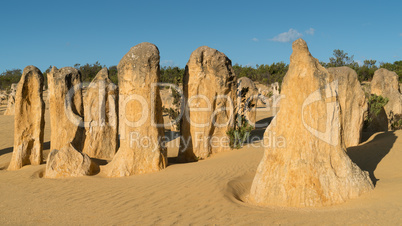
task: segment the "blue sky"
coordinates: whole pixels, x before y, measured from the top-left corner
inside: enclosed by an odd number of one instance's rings
[[[235,63],[244,65],[267,64],[283,61],[288,63],[291,52],[291,42],[299,36],[306,40],[313,56],[327,62],[334,49],[341,49],[354,56],[356,61],[361,62],[365,59],[374,59],[385,62],[393,62],[402,59],[402,1],[251,1],[116,1],[37,1],[1,1],[0,6],[0,72],[15,68],[23,68],[28,65],[35,65],[43,71],[51,65],[59,67],[72,66],[76,63],[93,63],[97,61],[108,66],[117,65],[125,53],[133,46],[145,41],[153,43],[158,46],[161,56],[161,65],[184,67],[192,51],[201,46],[206,45],[225,53]]]

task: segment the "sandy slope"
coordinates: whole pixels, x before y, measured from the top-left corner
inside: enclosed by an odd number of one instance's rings
[[[111,179],[99,175],[88,177],[65,179],[41,179],[45,166],[26,166],[18,171],[9,172],[5,170],[10,160],[13,142],[13,116],[0,115],[0,225],[11,224],[161,224],[271,224],[376,224],[387,225],[402,224],[402,131],[375,134],[367,141],[359,146],[348,149],[352,159],[366,170],[370,171],[373,179],[378,179],[375,190],[357,199],[351,200],[344,204],[331,207],[310,209],[264,208],[249,206],[241,201],[247,193],[259,162],[263,153],[263,148],[249,145],[241,149],[219,154],[198,163],[180,164],[171,164],[163,171],[151,174]],[[50,137],[50,125],[46,123],[45,141],[48,142]],[[169,156],[177,156],[177,147],[170,147]],[[254,135],[262,135],[263,129],[254,131]],[[266,118],[269,114],[259,114],[258,119]],[[49,151],[49,143],[45,143],[46,155]],[[46,115],[47,123],[50,115]]]

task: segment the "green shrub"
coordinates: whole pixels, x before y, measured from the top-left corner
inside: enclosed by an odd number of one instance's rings
[[[175,120],[179,117],[180,113],[181,105],[181,97],[180,93],[175,90],[177,89],[171,89],[172,91],[173,102],[174,108],[163,108],[162,112],[168,114],[169,119],[173,121],[174,120]],[[177,128],[180,130],[181,128],[181,120],[178,120],[176,123]]]
[[[241,148],[247,139],[248,139],[253,128],[248,122],[244,116],[242,114],[241,116],[237,114],[236,116],[237,120],[236,124],[234,128],[227,131],[227,134],[229,138],[230,142],[230,147],[233,148],[237,148],[235,149]]]
[[[398,130],[402,129],[402,114],[391,114],[389,121],[390,121],[391,129],[394,130]]]
[[[389,99],[387,98],[381,97],[383,96],[378,96],[374,94],[372,94],[369,99],[369,116],[375,116],[375,117],[379,115],[384,106],[388,103]]]
[[[368,128],[369,126],[373,121],[381,112],[385,105],[388,103],[389,99],[384,97],[375,95],[376,94],[371,94],[371,95],[368,100],[368,114],[366,119],[364,122],[364,128]]]
[[[392,123],[391,126],[392,130],[401,130],[402,128],[402,119],[399,119],[399,120]]]

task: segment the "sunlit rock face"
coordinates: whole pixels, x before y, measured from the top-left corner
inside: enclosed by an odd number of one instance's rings
[[[312,57],[304,40],[298,39],[292,44],[293,52],[290,58],[290,66],[282,84],[280,110],[265,132],[264,136],[265,152],[263,158],[258,167],[247,202],[262,206],[271,206],[312,207],[333,205],[358,196],[374,188],[367,172],[363,172],[359,167],[352,162],[345,152],[342,136],[342,124],[340,107],[337,98],[337,89],[334,78],[328,71],[319,64],[318,60]],[[269,145],[267,139],[273,136],[283,142]]]

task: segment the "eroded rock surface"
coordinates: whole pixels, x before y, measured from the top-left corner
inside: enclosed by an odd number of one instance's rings
[[[33,66],[27,66],[23,71],[18,87],[15,93],[15,107],[14,130],[14,148],[12,158],[8,170],[15,170],[19,169],[23,166],[28,164],[35,165],[40,165],[42,162],[43,140],[44,136],[44,124],[45,126],[44,115],[45,107],[43,99],[43,86],[44,79],[40,70]]]
[[[259,99],[259,93],[257,88],[252,80],[246,77],[243,77],[237,80],[237,105],[238,103],[237,111],[238,115],[242,115],[248,120],[249,124],[254,126],[256,122],[256,111],[257,103]]]
[[[280,104],[280,110],[265,132],[264,136],[265,152],[262,160],[259,165],[249,193],[248,201],[256,205],[265,206],[281,206],[304,207],[326,206],[336,204],[358,196],[373,189],[373,185],[368,173],[361,170],[357,165],[352,162],[345,152],[342,136],[342,122],[339,104],[337,100],[333,76],[319,64],[318,60],[312,57],[304,40],[298,39],[292,44],[293,52],[290,58],[290,66],[282,84],[281,95],[285,95]],[[272,139],[276,140],[273,144]]]
[[[83,152],[94,158],[113,158],[117,150],[118,138],[118,95],[118,91],[117,86],[112,83],[108,76],[108,72],[107,68],[103,68],[95,77],[88,87],[84,97],[84,115],[86,126],[86,137]]]
[[[191,55],[187,64],[183,81],[184,87],[184,96],[187,101],[181,126],[182,138],[180,145],[178,157],[180,161],[194,161],[207,158],[209,155],[230,149],[226,132],[234,126],[234,118],[236,94],[236,77],[232,68],[230,59],[224,54],[207,46],[203,46],[195,50]]]
[[[99,170],[98,165],[91,160],[87,154],[77,151],[71,144],[64,147],[59,150],[53,149],[50,153],[47,160],[46,167],[46,171],[44,176],[47,178],[56,178],[77,177],[96,174]]]
[[[167,153],[162,141],[164,134],[162,111],[162,105],[158,86],[155,84],[159,82],[160,70],[159,63],[160,59],[158,47],[150,43],[142,43],[131,48],[129,52],[124,56],[118,65],[119,93],[119,117],[120,147],[118,151],[111,162],[102,169],[108,177],[118,177],[155,172],[165,168],[167,164]]]
[[[329,68],[328,71],[334,78],[338,83],[338,91],[339,101],[342,113],[342,117],[343,133],[346,147],[355,146],[359,144],[361,139],[361,134],[363,127],[365,114],[367,114],[368,106],[366,97],[364,92],[358,80],[357,73],[352,69],[348,67],[337,67],[335,68]]]
[[[55,149],[59,150],[64,147],[72,144],[75,149],[79,151],[82,151],[85,138],[85,130],[83,122],[84,111],[83,110],[83,103],[81,87],[81,74],[77,69],[70,67],[66,67],[59,69],[54,66],[47,76],[48,78],[50,113],[51,133],[51,150]]]
[[[8,99],[6,111],[5,110],[4,115],[14,115],[15,113],[15,97],[17,89],[17,83],[13,83],[12,85],[11,83],[11,91],[9,95],[8,94]]]
[[[402,119],[402,94],[400,89],[398,80],[399,78],[397,74],[386,69],[382,68],[375,71],[371,84],[371,94],[388,98],[389,102],[383,107],[385,111],[387,120],[387,125],[384,125],[386,121],[380,120],[386,116],[380,113],[379,117],[380,119],[376,119],[378,125],[380,121],[385,122],[380,125],[376,126],[381,130],[385,130],[388,125],[388,130],[392,129],[392,124]]]

